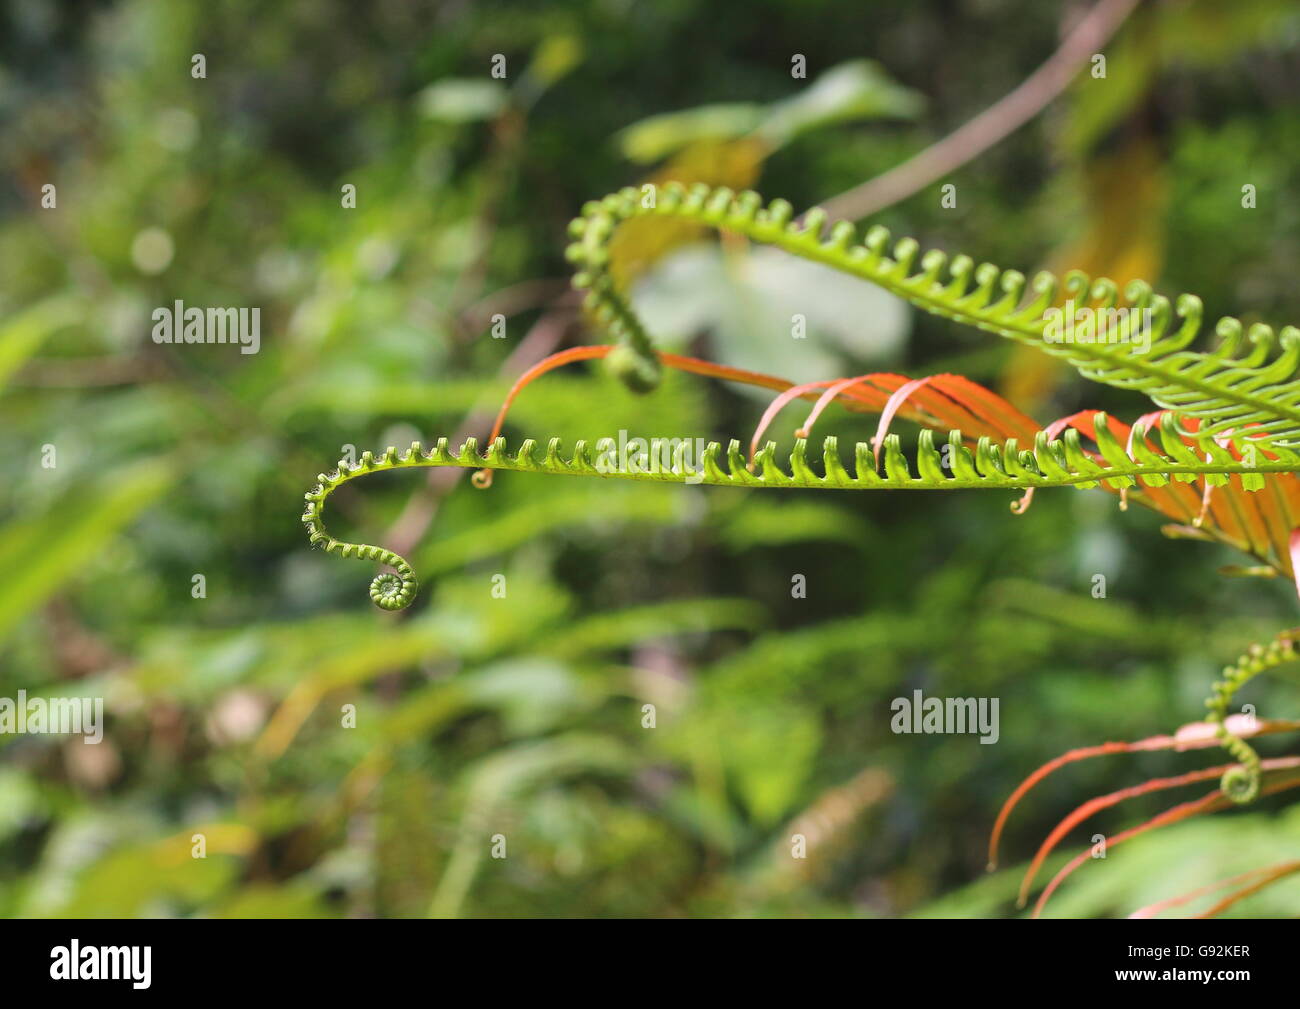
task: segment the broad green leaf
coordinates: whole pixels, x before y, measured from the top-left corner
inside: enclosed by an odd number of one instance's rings
[[[0,585],[0,640],[4,639],[20,620],[43,603],[161,495],[176,478],[171,465],[158,459],[136,464],[104,481],[97,489],[85,491],[60,503],[53,511],[39,517],[25,516],[0,532],[0,558],[7,576]]]

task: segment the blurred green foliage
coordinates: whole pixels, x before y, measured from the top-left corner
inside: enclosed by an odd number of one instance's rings
[[[424,586],[411,614],[380,614],[366,600],[367,567],[309,551],[298,519],[304,489],[343,452],[452,435],[501,401],[512,351],[592,340],[565,291],[564,225],[585,200],[639,180],[663,156],[759,175],[763,190],[805,207],[893,167],[1016,86],[1058,43],[1057,5],[1017,2],[658,4],[612,1],[272,5],[28,0],[0,11],[0,694],[104,696],[109,730],[98,747],[55,736],[0,736],[0,914],[12,916],[1014,915],[1015,868],[982,880],[986,835],[1002,799],[1031,769],[1070,746],[1163,733],[1194,719],[1217,668],[1294,619],[1295,592],[1282,583],[1216,577],[1221,548],[1163,540],[1157,517],[1090,492],[1044,494],[1018,519],[999,495],[869,496],[727,492],[501,475],[488,493],[404,473],[340,491],[333,523],[371,543],[411,537]],[[1072,249],[1100,224],[1126,257],[1139,250],[1165,292],[1193,289],[1215,313],[1282,323],[1300,320],[1295,193],[1300,22],[1291,4],[1186,1],[1137,14],[1112,49],[1107,80],[1084,77],[1046,114],[956,175],[957,210],[926,190],[878,216],[903,234],[1028,269]],[[772,258],[695,246],[666,252],[642,279],[640,298],[664,318],[666,345],[806,381],[878,366],[920,373],[954,369],[995,387],[1016,363],[1009,348]],[[1246,811],[1157,831],[1077,874],[1049,913],[1109,916],[1286,856],[1300,832],[1283,796]],[[528,388],[511,419],[520,436],[746,437],[763,405],[748,394],[679,375],[638,399],[598,369],[573,368]],[[1003,849],[1014,863],[1087,796],[1206,763],[1205,754],[1156,753],[1091,761],[1051,777],[1016,814]],[[173,302],[261,307],[262,351],[151,343],[150,311]],[[1001,698],[1001,740],[892,734],[889,702],[912,692]],[[1033,375],[1040,421],[1089,405],[1132,419],[1145,402],[1050,370]],[[1105,158],[1166,196],[1124,211],[1097,201],[1087,182]],[[810,340],[772,332],[786,284],[817,294]],[[1171,804],[1157,796],[1104,812],[1067,849]],[[1247,689],[1262,715],[1295,715],[1295,674]],[[1237,914],[1295,913],[1300,881],[1240,903]],[[809,860],[790,859],[792,824],[817,824]],[[825,432],[863,438],[862,420],[837,415]],[[1244,183],[1258,186],[1259,210],[1240,209]],[[794,52],[807,56],[808,79],[790,78]],[[40,209],[44,184],[57,185],[57,208]],[[206,55],[207,78],[190,77],[193,53]],[[710,144],[740,159],[700,160]]]

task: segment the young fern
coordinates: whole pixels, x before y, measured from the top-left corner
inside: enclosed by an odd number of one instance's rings
[[[1300,443],[1300,383],[1293,381],[1300,359],[1300,330],[1288,325],[1277,335],[1269,325],[1253,325],[1247,332],[1238,320],[1225,316],[1215,328],[1222,343],[1212,352],[1186,350],[1201,330],[1202,304],[1195,295],[1182,294],[1173,306],[1144,282],[1132,281],[1121,294],[1115,282],[1073,271],[1061,279],[1042,271],[1027,286],[1024,274],[948,254],[936,249],[921,254],[917,241],[905,237],[890,247],[890,234],[884,227],[872,227],[861,244],[854,243],[855,227],[847,221],[836,222],[825,239],[826,215],[817,208],[793,222],[791,204],[778,198],[765,207],[758,193],[671,184],[645,197],[631,188],[587,204],[570,228],[569,260],[576,265],[575,286],[591,289],[587,303],[599,322],[628,349],[613,365],[636,388],[651,386],[659,375],[650,337],[610,275],[609,241],[619,223],[633,217],[651,215],[683,219],[725,230],[867,280],[929,312],[1030,344],[1072,363],[1086,379],[1144,393],[1161,407],[1201,420],[1201,435],[1264,446]],[[1114,328],[1092,335],[1092,342],[1052,342],[1047,331],[1062,296],[1118,320]],[[1149,312],[1151,341],[1135,338]],[[1242,356],[1243,338],[1252,346]],[[1182,321],[1171,330],[1174,314]]]
[[[656,215],[707,224],[862,277],[930,312],[1028,343],[1068,360],[1090,379],[1144,392],[1166,410],[1134,425],[1126,438],[1113,436],[1104,414],[1094,415],[1090,432],[1099,452],[1083,450],[1077,429],[1053,427],[1032,435],[1032,448],[1014,438],[975,437],[969,449],[961,431],[941,425],[942,413],[918,408],[923,425],[948,431],[942,454],[928,429],[919,438],[914,472],[896,436],[883,437],[887,420],[930,381],[966,381],[939,375],[881,389],[869,385],[875,375],[830,384],[813,416],[833,397],[852,409],[879,409],[883,423],[874,445],[856,445],[852,475],[846,470],[834,439],[827,439],[820,464],[808,459],[806,440],[799,439],[783,469],[771,442],[746,462],[734,440],[726,450],[712,442],[693,466],[679,455],[670,466],[643,469],[601,466],[581,441],[566,460],[556,439],[541,457],[530,439],[512,456],[496,433],[484,455],[472,440],[453,453],[443,440],[427,454],[417,445],[401,455],[393,448],[319,476],[302,516],[312,544],[345,556],[379,561],[394,568],[372,582],[371,598],[384,609],[402,609],[413,599],[417,584],[409,562],[382,547],[337,541],[324,529],[322,505],[336,487],[366,473],[405,467],[457,466],[474,468],[483,487],[494,470],[747,487],[839,489],[939,489],[1001,488],[1025,491],[1060,486],[1144,490],[1151,499],[1166,485],[1202,480],[1207,488],[1200,524],[1212,489],[1236,480],[1246,492],[1272,485],[1277,501],[1260,508],[1253,527],[1286,525],[1265,535],[1237,536],[1234,541],[1281,571],[1292,573],[1285,545],[1300,498],[1293,476],[1300,468],[1300,382],[1291,379],[1300,360],[1300,330],[1252,326],[1247,336],[1254,349],[1239,358],[1244,327],[1227,317],[1216,328],[1223,341],[1214,352],[1188,351],[1202,324],[1200,300],[1188,294],[1176,300],[1181,324],[1171,332],[1171,303],[1138,281],[1127,287],[1119,323],[1090,343],[1051,343],[1045,334],[1061,293],[1106,310],[1120,303],[1116,284],[1072,271],[1063,281],[1041,272],[1027,288],[1023,274],[932,250],[920,257],[916,241],[903,238],[887,257],[888,231],[875,227],[856,245],[853,225],[839,221],[824,240],[825,214],[813,209],[799,224],[783,199],[764,207],[757,193],[668,184],[650,199],[629,188],[587,205],[571,226],[575,286],[589,289],[587,308],[618,342],[617,347],[574,348],[536,367],[517,384],[506,404],[526,382],[563,361],[601,357],[633,388],[647,391],[657,383],[664,364],[811,397],[806,386],[660,353],[611,274],[609,241],[620,222],[635,216]],[[1028,432],[1015,409],[984,389],[982,404],[1006,409],[988,430]],[[1133,339],[1142,310],[1152,318],[1150,346]],[[963,399],[950,393],[952,410],[963,414]],[[1160,449],[1149,444],[1148,434],[1158,435]]]
[[[484,453],[472,437],[454,451],[443,438],[427,452],[418,441],[403,453],[392,447],[319,475],[302,514],[313,547],[390,566],[371,581],[370,598],[384,610],[408,607],[418,587],[407,560],[383,547],[338,541],[324,528],[323,505],[339,486],[370,473],[403,468],[458,467],[474,469],[476,486],[487,487],[496,471],[754,488],[943,490],[997,488],[1022,492],[1012,510],[1023,511],[1037,488],[1101,487],[1136,499],[1183,524],[1172,528],[1180,535],[1203,532],[1261,558],[1268,570],[1295,575],[1300,542],[1300,439],[1300,329],[1251,326],[1224,317],[1215,328],[1222,341],[1214,351],[1188,350],[1202,326],[1200,299],[1184,294],[1172,305],[1140,281],[1120,292],[1113,282],[1072,272],[1063,281],[1042,272],[1027,287],[1023,274],[932,250],[922,255],[913,239],[902,239],[888,256],[889,233],[875,227],[856,245],[853,225],[839,221],[824,239],[825,215],[817,209],[793,223],[791,205],[779,199],[764,207],[758,194],[670,184],[647,200],[631,188],[587,205],[571,227],[575,287],[590,289],[585,306],[618,345],[577,347],[549,357],[525,373],[508,394]],[[913,379],[887,373],[796,386],[781,379],[658,351],[610,271],[610,239],[622,220],[653,214],[711,225],[866,279],[930,312],[1029,344],[1070,362],[1087,379],[1144,393],[1162,408],[1127,427],[1097,411],[1081,411],[1041,429],[1002,398],[957,375]],[[529,382],[563,363],[602,358],[633,390],[652,390],[666,366],[779,391],[756,432],[747,458],[738,440],[710,442],[696,460],[679,441],[669,459],[652,450],[649,460],[619,465],[613,439],[576,443],[569,454],[552,438],[544,450],[528,438],[512,454],[500,434],[511,401]],[[1114,842],[1170,822],[1300,784],[1278,776],[1300,765],[1300,758],[1262,761],[1245,736],[1291,729],[1295,723],[1234,724],[1227,708],[1236,690],[1254,675],[1297,657],[1300,632],[1289,631],[1227,668],[1209,698],[1206,744],[1223,746],[1237,763],[1129,788],[1081,806],[1041,848],[1035,868],[1066,829],[1097,807],[1222,773],[1218,791],[1114,837]],[[820,459],[808,458],[808,431],[831,400],[857,412],[881,413],[875,439],[854,445],[847,468],[835,437],[825,438]],[[1063,297],[1118,320],[1088,342],[1054,342],[1048,329]],[[775,411],[797,397],[817,401],[783,463],[772,441],[757,445]],[[994,829],[991,852],[1012,805],[1044,773],[1083,754],[1181,745],[1181,736],[1081,750],[1043,767],[1010,798]],[[911,460],[887,427],[898,413],[923,425]],[[1038,904],[1082,861],[1082,855],[1054,878]],[[1022,902],[1035,870],[1032,866],[1022,887]],[[1200,500],[1185,484],[1202,483]],[[1212,499],[1216,487],[1225,499],[1220,509]]]
[[[1296,644],[1300,639],[1300,630],[1294,629],[1281,633],[1266,645],[1256,645],[1234,665],[1225,668],[1222,679],[1213,684],[1211,697],[1207,699],[1206,706],[1209,710],[1208,720],[1215,728],[1216,739],[1239,763],[1223,774],[1220,785],[1222,792],[1233,801],[1244,804],[1251,802],[1259,795],[1261,763],[1258,754],[1244,738],[1231,734],[1226,726],[1228,705],[1237,691],[1256,675],[1297,658]]]
[[[1218,786],[1213,792],[1175,806],[1137,825],[1106,837],[1107,849],[1132,837],[1195,816],[1253,802],[1256,798],[1300,787],[1300,757],[1291,756],[1262,759],[1246,738],[1300,731],[1300,721],[1256,718],[1253,714],[1228,715],[1228,706],[1237,690],[1258,674],[1300,659],[1300,627],[1284,631],[1265,645],[1254,645],[1232,665],[1226,667],[1205,705],[1209,712],[1206,721],[1183,726],[1174,735],[1156,736],[1133,742],[1111,742],[1070,750],[1038,768],[1017,787],[1000,810],[989,839],[989,870],[996,868],[999,843],[1009,816],[1026,794],[1052,773],[1073,763],[1112,754],[1147,752],[1163,750],[1188,751],[1219,745],[1237,762],[1226,766],[1202,768],[1170,777],[1156,778],[1087,800],[1066,817],[1047,835],[1022,877],[1018,905],[1025,906],[1035,879],[1048,857],[1069,832],[1096,814],[1126,801],[1218,778]],[[1092,859],[1094,845],[1090,845],[1058,872],[1036,902],[1034,916],[1038,915],[1061,882]],[[1295,870],[1274,874],[1269,866],[1247,873],[1248,877],[1262,876],[1261,886]],[[1202,894],[1200,890],[1155,904],[1152,908],[1177,905]],[[1205,916],[1215,915],[1227,904],[1214,906]],[[1241,891],[1235,899],[1247,894],[1250,889]]]
[[[452,466],[475,469],[475,484],[485,488],[496,470],[750,488],[873,489],[1005,489],[1023,492],[1013,509],[1021,512],[1039,487],[1101,487],[1136,499],[1181,523],[1179,535],[1202,530],[1265,561],[1270,570],[1296,575],[1300,553],[1300,409],[1300,331],[1221,320],[1215,328],[1221,344],[1211,352],[1188,350],[1201,328],[1201,303],[1185,294],[1173,306],[1142,281],[1127,285],[1122,302],[1116,284],[1072,272],[1061,281],[1043,272],[1027,287],[1024,275],[933,250],[920,257],[917,242],[903,238],[888,257],[889,234],[876,227],[857,245],[852,225],[840,221],[824,240],[825,215],[814,209],[798,224],[782,199],[764,207],[758,194],[669,185],[646,201],[630,188],[587,206],[571,227],[575,287],[590,289],[585,305],[618,345],[574,348],[548,358],[523,375],[507,397],[484,453],[472,437],[454,452],[443,438],[428,452],[417,441],[403,454],[392,447],[319,476],[302,515],[311,543],[331,552],[389,565],[371,582],[371,599],[384,610],[409,606],[418,586],[408,561],[383,547],[337,541],[325,529],[322,509],[334,490],[359,476],[392,469]],[[619,222],[647,214],[685,219],[727,230],[866,279],[928,311],[1029,344],[1069,361],[1087,379],[1146,393],[1161,409],[1128,426],[1095,411],[1080,411],[1041,430],[1009,403],[957,375],[914,379],[884,374],[803,385],[658,351],[611,273],[609,242]],[[543,451],[529,438],[512,454],[499,434],[512,399],[530,382],[560,364],[603,358],[632,389],[649,391],[666,366],[780,391],[755,432],[747,459],[739,441],[710,442],[697,460],[680,441],[670,459],[651,451],[652,465],[612,462],[614,439],[577,443],[567,455],[556,438]],[[1236,763],[1143,783],[1084,803],[1044,841],[1021,886],[1022,906],[1037,869],[1065,833],[1094,812],[1131,798],[1219,776],[1217,791],[1181,804],[1109,839],[1113,845],[1163,825],[1299,786],[1300,758],[1261,759],[1246,737],[1293,729],[1298,722],[1265,722],[1227,715],[1231,698],[1249,678],[1297,657],[1300,631],[1288,631],[1226,668],[1208,700],[1204,738],[1177,736],[1076,750],[1034,772],[1004,806],[990,840],[991,857],[1008,813],[1028,788],[1058,765],[1096,753],[1204,745],[1221,745]],[[830,401],[882,415],[874,440],[855,444],[847,469],[835,437],[825,438],[820,459],[809,459],[807,434]],[[1047,338],[1061,296],[1095,310],[1125,309],[1091,342],[1061,343]],[[817,401],[783,464],[773,442],[758,443],[775,412],[796,397]],[[896,412],[923,425],[911,460],[887,428]],[[1062,880],[1088,859],[1085,851],[1059,872],[1039,897],[1036,915]],[[1212,911],[1297,868],[1289,865],[1265,873]],[[1186,484],[1202,483],[1199,507]],[[1148,323],[1148,339],[1136,340],[1138,325]]]
[[[697,483],[713,486],[855,490],[885,489],[914,490],[997,488],[1020,491],[1058,487],[1127,489],[1139,481],[1156,488],[1171,481],[1261,479],[1264,473],[1290,473],[1300,466],[1300,454],[1288,449],[1274,449],[1275,456],[1249,467],[1213,443],[1205,457],[1188,447],[1172,413],[1164,415],[1158,428],[1164,452],[1150,448],[1142,424],[1133,425],[1132,449],[1128,453],[1110,431],[1108,417],[1099,413],[1092,418],[1100,456],[1083,450],[1078,431],[1069,428],[1059,440],[1039,431],[1033,450],[1021,450],[1014,438],[1000,443],[982,436],[971,451],[960,431],[950,431],[941,454],[931,430],[919,432],[915,468],[903,452],[899,435],[888,435],[883,442],[883,468],[878,465],[872,446],[859,441],[853,449],[853,472],[845,468],[835,436],[824,439],[821,461],[808,459],[806,438],[797,439],[784,467],[778,460],[776,444],[769,441],[748,464],[736,439],[724,451],[718,442],[709,442],[698,461],[686,459],[686,443],[678,443],[671,466],[618,469],[602,461],[616,450],[613,439],[602,439],[591,446],[580,440],[566,459],[559,439],[551,439],[543,453],[531,438],[511,454],[504,438],[497,437],[483,454],[469,437],[458,451],[451,451],[445,438],[427,452],[418,441],[403,453],[391,446],[378,456],[366,451],[355,464],[341,461],[332,473],[318,475],[318,484],[305,495],[304,519],[312,545],[322,545],[327,552],[388,564],[398,572],[378,575],[371,586],[371,598],[383,609],[402,609],[413,600],[417,585],[414,573],[406,559],[382,547],[336,541],[323,525],[323,504],[337,488],[363,475],[396,469],[452,466],[484,471],[501,470],[571,476],[593,476],[646,482]]]

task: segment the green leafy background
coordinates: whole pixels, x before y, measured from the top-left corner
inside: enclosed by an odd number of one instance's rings
[[[368,567],[308,550],[299,517],[304,489],[343,452],[448,436],[490,413],[509,385],[498,369],[525,340],[595,341],[565,295],[565,224],[587,198],[676,171],[813,204],[897,165],[1014,87],[1059,43],[1058,5],[1035,3],[409,3],[265,5],[30,0],[0,13],[0,695],[103,696],[108,730],[99,747],[55,736],[0,736],[0,913],[9,916],[1012,916],[1020,867],[1054,823],[1090,795],[1216,761],[1205,752],[1104,758],[1052,776],[1012,818],[1000,873],[984,876],[986,838],[1001,801],[1031,769],[1070,746],[1163,733],[1199,717],[1209,683],[1245,646],[1295,622],[1295,589],[1279,582],[1219,578],[1228,550],[1161,538],[1158,517],[1094,492],[1046,492],[1019,518],[1000,494],[901,495],[709,490],[500,474],[489,492],[393,473],[354,484],[330,501],[332,525],[370,543],[418,533],[409,555],[424,583],[412,611],[394,618],[367,602]],[[1041,117],[953,175],[958,208],[943,210],[934,186],[876,216],[898,232],[1024,270],[1061,264],[1201,294],[1208,312],[1282,324],[1297,321],[1300,26],[1293,4],[1188,1],[1136,14],[1110,49],[1106,80],[1083,77]],[[1148,407],[1139,397],[1091,385],[986,335],[919,316],[880,293],[775,253],[686,241],[647,255],[635,295],[667,347],[804,381],[868,370],[957,371],[1005,392],[1042,421],[1088,405],[1131,419]],[[1082,869],[1048,913],[1107,917],[1294,854],[1300,822],[1285,798],[1153,833]],[[552,374],[520,397],[509,431],[520,437],[749,437],[762,399],[682,375],[640,399],[595,367]],[[152,344],[149,312],[173,302],[261,307],[262,350]],[[1001,740],[892,734],[890,701],[913,692],[1000,698]],[[1157,796],[1105,812],[1070,837],[1070,853],[1175,801]],[[1242,693],[1264,716],[1296,716],[1296,676],[1284,670]],[[1300,879],[1244,900],[1232,914],[1296,914]],[[865,440],[872,422],[829,411],[824,433]],[[807,304],[809,339],[789,339],[790,304]],[[789,857],[795,830],[816,838],[805,861]],[[57,184],[57,209],[39,208],[44,183]],[[807,79],[791,79],[791,54],[807,56]],[[190,77],[191,54],[206,55],[207,79]],[[1241,209],[1245,183],[1258,187],[1258,210]],[[490,337],[495,312],[508,315],[505,340]],[[208,858],[189,857],[194,834],[206,835]],[[357,209],[340,207],[342,185],[356,185]],[[508,858],[491,858],[492,835],[506,835]],[[773,428],[788,442],[797,409]]]

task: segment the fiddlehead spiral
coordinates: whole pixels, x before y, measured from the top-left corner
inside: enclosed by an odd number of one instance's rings
[[[1044,271],[1028,282],[1024,274],[932,249],[922,254],[918,242],[906,237],[892,244],[888,230],[874,226],[858,244],[854,225],[840,220],[825,237],[825,213],[816,208],[797,221],[788,202],[778,198],[765,207],[759,194],[668,183],[649,196],[630,188],[585,205],[581,216],[571,223],[567,256],[575,267],[574,286],[589,290],[586,304],[596,321],[625,347],[618,370],[638,390],[653,384],[660,373],[650,338],[625,296],[616,287],[610,267],[609,241],[617,225],[632,217],[657,215],[710,225],[868,280],[929,312],[1034,345],[1049,354],[1066,359],[1090,380],[1143,392],[1160,406],[1200,420],[1200,434],[1244,444],[1300,445],[1300,384],[1294,380],[1300,361],[1300,330],[1287,326],[1278,333],[1264,324],[1245,329],[1237,319],[1224,318],[1215,326],[1221,345],[1209,352],[1187,350],[1202,328],[1201,300],[1185,293],[1172,303],[1138,280],[1120,290],[1112,281],[1073,271],[1061,279]],[[1075,337],[1052,329],[1063,319],[1063,303],[1072,313],[1085,308],[1106,324]]]
[[[327,532],[322,517],[324,502],[336,488],[358,476],[404,464],[398,458],[397,450],[391,447],[377,460],[367,450],[355,466],[341,460],[336,470],[329,474],[319,474],[317,485],[305,494],[306,504],[302,519],[307,528],[311,546],[320,545],[326,552],[386,564],[395,570],[376,574],[370,585],[370,596],[375,605],[386,610],[398,610],[407,607],[415,596],[418,586],[412,567],[404,558],[392,551],[372,545],[350,543],[337,540]],[[406,458],[411,459],[420,456],[420,443],[414,443]]]
[[[1213,685],[1211,697],[1205,702],[1209,712],[1207,721],[1215,726],[1215,733],[1220,744],[1239,764],[1223,773],[1220,783],[1221,792],[1235,802],[1245,804],[1254,801],[1260,793],[1261,762],[1258,754],[1250,743],[1229,731],[1226,724],[1228,706],[1236,692],[1257,674],[1299,657],[1295,648],[1300,638],[1300,629],[1292,629],[1282,633],[1266,646],[1256,645],[1234,665],[1225,667],[1222,678]]]

